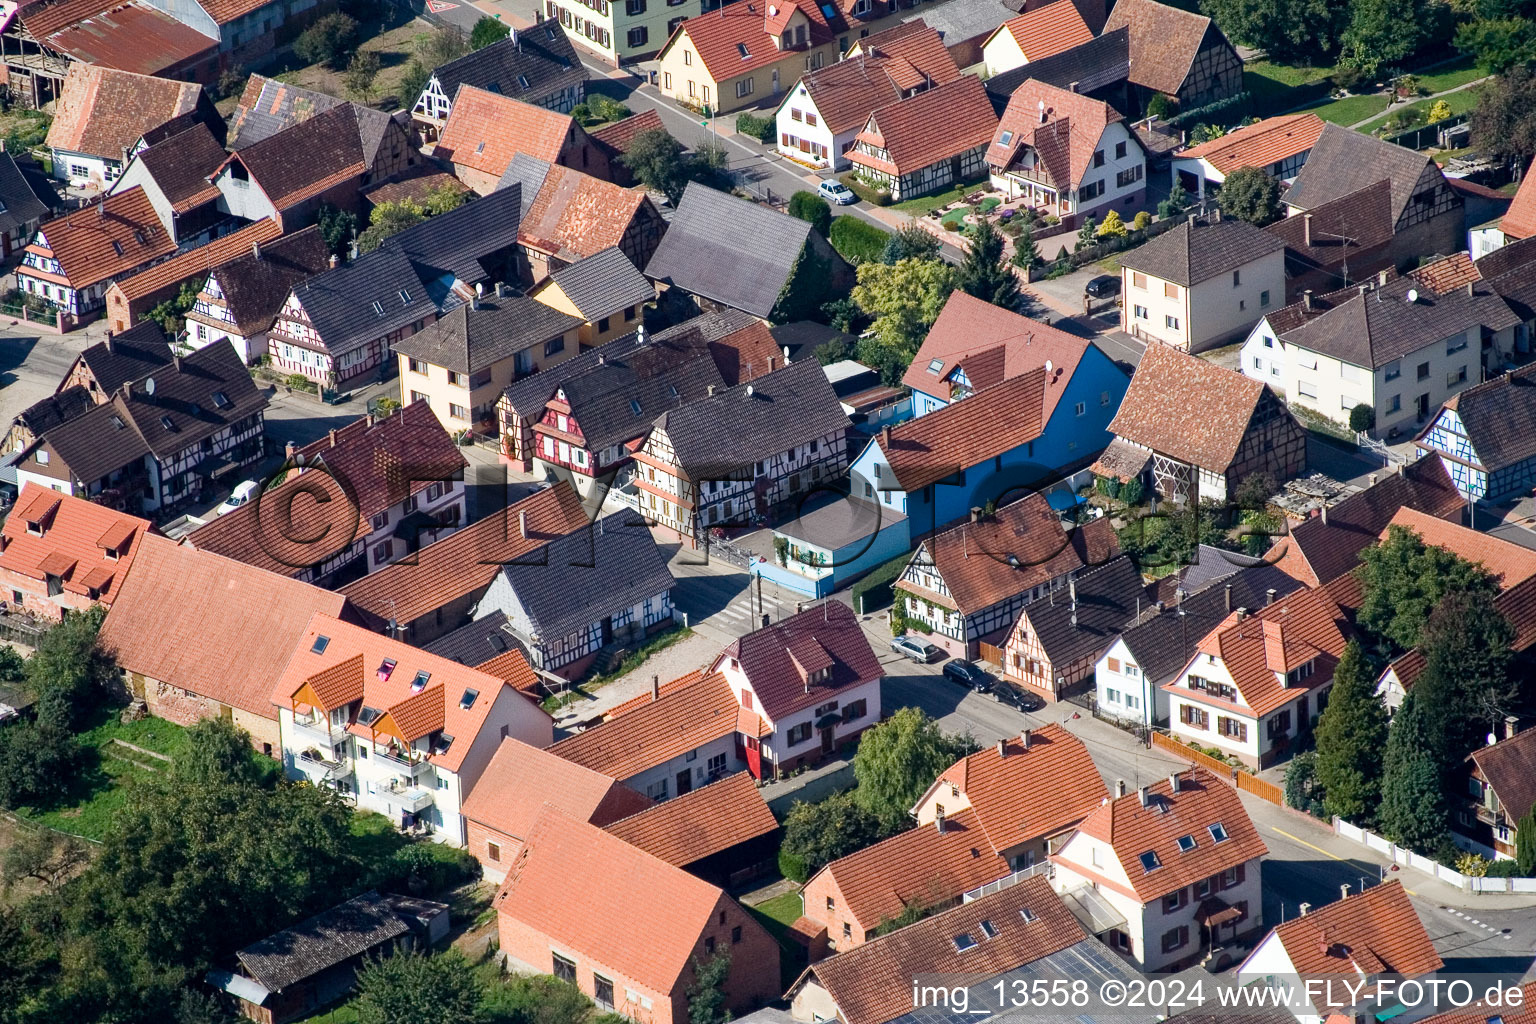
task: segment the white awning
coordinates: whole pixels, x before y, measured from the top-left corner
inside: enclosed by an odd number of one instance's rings
[[[225,970],[211,970],[205,976],[205,980],[209,985],[227,992],[235,997],[260,1007],[271,994],[265,987],[250,978]]]

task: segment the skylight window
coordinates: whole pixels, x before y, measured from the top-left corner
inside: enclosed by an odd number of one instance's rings
[[[629,404],[633,414],[637,416],[641,414],[642,410],[641,403],[636,399],[631,399]]]
[[[459,703],[461,709],[468,710],[472,708],[479,695],[479,691],[472,688],[467,688],[464,692]]]
[[[389,680],[397,664],[395,659],[384,658],[377,670],[377,677],[381,683]]]
[[[1178,844],[1181,851],[1186,853],[1195,849],[1197,845],[1196,841],[1193,835],[1185,835],[1178,838]]]
[[[440,734],[437,739],[432,748],[433,753],[439,755],[444,754],[448,751],[454,740],[453,735],[444,734]]]
[[[477,154],[483,154],[485,147],[486,142],[482,139],[477,145],[475,152]]]
[[[1001,134],[999,138],[999,144],[1006,146],[1010,144],[1013,136],[1013,132],[1005,130]]]
[[[384,712],[379,709],[367,706],[362,706],[359,712],[358,719],[359,724],[366,727],[370,726],[382,716]]]
[[[380,316],[384,316],[384,309],[382,303],[378,301],[372,301],[371,306],[376,315]]]
[[[742,59],[746,59],[750,57],[750,53],[745,43],[737,42],[737,47],[739,54]]]
[[[427,684],[430,678],[430,672],[421,669],[416,675],[412,682],[411,687],[412,692],[420,692]]]
[[[526,75],[519,74],[517,77],[518,82],[521,89],[526,90],[530,88],[531,84]]]
[[[311,652],[317,654],[323,654],[325,651],[330,641],[329,637],[322,635],[317,635],[312,645]]]
[[[1020,916],[1026,924],[1032,923],[1037,920],[1037,915],[1030,907],[1025,907],[1020,910]]]
[[[407,289],[402,288],[397,292],[403,304],[409,304],[412,300],[410,293]]]
[[[120,258],[125,254],[121,244],[117,239],[111,240],[111,245],[115,254]]]
[[[173,431],[177,429],[173,421],[167,416],[163,416],[159,418],[161,424],[167,431]]]
[[[964,952],[974,948],[977,944],[976,940],[968,933],[962,933],[953,937],[952,941],[957,951]]]
[[[1161,867],[1161,863],[1156,852],[1151,850],[1140,853],[1139,860],[1145,872],[1149,873]]]
[[[986,938],[994,938],[998,935],[998,930],[991,920],[982,920],[979,926]]]
[[[222,391],[215,391],[212,396],[212,401],[215,407],[221,409],[230,407],[231,403],[226,393]]]
[[[110,417],[110,421],[113,427],[118,430],[125,429],[125,423],[119,416],[114,415]]]
[[[936,375],[941,372],[944,364],[942,359],[936,358],[930,361],[927,368],[927,372]]]
[[[133,235],[136,243],[142,247],[148,245],[147,238],[142,230],[135,229]]]
[[[1222,823],[1218,822],[1209,826],[1208,830],[1214,842],[1219,843],[1227,840],[1229,836]]]

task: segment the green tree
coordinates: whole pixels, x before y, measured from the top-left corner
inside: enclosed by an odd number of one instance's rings
[[[915,224],[908,224],[890,235],[881,258],[882,262],[893,265],[907,259],[912,259],[936,261],[941,259],[942,244],[936,236]]]
[[[1283,793],[1286,806],[1317,816],[1322,816],[1324,792],[1316,777],[1317,755],[1316,750],[1308,750],[1294,756],[1286,766]]]
[[[881,821],[886,828],[894,830],[907,822],[910,809],[939,775],[957,760],[975,748],[969,737],[951,737],[942,732],[937,723],[920,708],[905,707],[863,733],[854,760],[854,774],[859,786],[852,792],[857,802]]]
[[[817,315],[825,304],[833,298],[832,278],[828,261],[817,253],[813,245],[808,241],[796,261],[770,315],[772,322],[781,324],[810,319]]]
[[[1522,64],[1512,67],[1479,87],[1477,100],[1470,119],[1473,134],[1482,150],[1494,157],[1514,160],[1524,167],[1536,153],[1536,73]]]
[[[1427,20],[1426,0],[1353,0],[1349,6],[1349,22],[1340,36],[1340,62],[1358,68],[1367,75],[1375,75],[1380,68],[1398,64],[1417,50],[1424,38],[1423,27]]]
[[[829,235],[832,222],[832,212],[828,203],[815,193],[807,190],[798,190],[790,196],[786,211],[792,216],[810,223],[824,238]]]
[[[689,179],[688,166],[682,145],[664,129],[651,129],[637,133],[626,152],[619,157],[620,162],[647,188],[663,193],[674,207],[678,204]]]
[[[1440,745],[1421,703],[1419,686],[1409,690],[1391,725],[1386,750],[1378,823],[1386,837],[1426,856],[1440,855],[1451,845],[1448,825],[1450,810],[1441,780],[1450,776],[1452,767],[1442,757]]]
[[[344,76],[344,80],[347,91],[358,101],[366,103],[372,99],[376,79],[381,67],[380,55],[376,52],[359,50],[351,58]]]
[[[1238,509],[1249,510],[1263,510],[1268,505],[1270,498],[1278,492],[1279,486],[1274,474],[1266,471],[1261,471],[1248,474],[1239,484],[1234,495]]]
[[[1512,672],[1515,629],[1495,605],[1495,595],[1485,590],[1452,591],[1442,597],[1423,627],[1419,645],[1426,661],[1414,688],[1422,690],[1422,705],[1446,753],[1446,762],[1454,764],[1481,743],[1483,736],[1512,710],[1519,694],[1518,684]]]
[[[865,316],[852,298],[844,297],[825,303],[822,307],[822,316],[828,325],[847,335],[855,335],[861,332],[865,323]],[[835,338],[817,347],[814,352],[821,365],[855,357],[854,341],[850,338]],[[842,218],[834,222],[834,230],[836,224],[848,218]]]
[[[730,956],[727,950],[722,950],[706,961],[696,957],[692,961],[694,980],[686,991],[689,1024],[725,1024],[731,1017],[726,1005],[726,995],[724,990],[730,974]]]
[[[1339,36],[1349,7],[1324,0],[1201,0],[1200,10],[1214,19],[1228,37],[1234,41],[1265,51],[1269,58],[1281,63],[1301,63],[1316,64],[1337,50]]]
[[[1536,804],[1516,822],[1515,846],[1518,869],[1521,877],[1536,877]]]
[[[396,93],[398,104],[407,110],[413,109],[429,81],[432,69],[416,57],[412,57],[407,63],[399,78]]]
[[[0,854],[0,891],[7,890],[20,881],[32,880],[41,884],[47,892],[52,892],[88,862],[88,855],[83,844],[74,839],[43,828],[19,828],[13,843]]]
[[[1261,227],[1280,218],[1281,211],[1279,182],[1259,167],[1243,167],[1228,175],[1217,194],[1216,201],[1223,214]]]
[[[851,297],[872,320],[873,337],[860,340],[859,359],[880,368],[884,381],[895,386],[956,285],[956,270],[944,262],[908,257],[893,265],[866,263],[857,268],[857,282]]]
[[[245,1019],[235,1013],[211,992],[188,989],[181,992],[170,1015],[170,1024],[239,1024]]]
[[[359,253],[367,253],[379,248],[385,239],[427,219],[426,209],[407,197],[397,201],[385,201],[374,206],[370,219],[370,226],[358,239]]]
[[[1388,717],[1375,688],[1377,675],[1365,659],[1358,642],[1349,643],[1334,672],[1332,689],[1316,730],[1316,778],[1323,791],[1324,812],[1367,827],[1373,823],[1381,796],[1381,753],[1388,739]]]
[[[470,200],[470,192],[449,181],[431,188],[424,195],[424,212],[429,216],[436,216],[458,208]]]
[[[358,41],[358,22],[344,13],[335,12],[321,17],[295,39],[293,49],[296,56],[310,64],[323,64],[333,69],[340,69],[346,66],[347,60],[356,49]]]
[[[357,217],[353,213],[341,210],[330,203],[322,202],[317,210],[317,223],[323,240],[331,253],[337,256],[345,253],[357,230]]]
[[[25,682],[39,703],[37,714],[39,724],[55,726],[62,731],[78,731],[118,681],[114,660],[99,644],[98,635],[105,612],[99,605],[84,612],[66,612],[62,620],[43,635],[35,652],[25,663]]]
[[[1357,433],[1364,433],[1374,428],[1375,414],[1374,406],[1369,403],[1362,402],[1353,407],[1349,414],[1349,429]]]
[[[1361,566],[1355,571],[1362,584],[1362,601],[1356,624],[1377,654],[1391,655],[1417,646],[1430,613],[1446,594],[1454,592],[1484,592],[1491,596],[1498,594],[1497,580],[1484,569],[1441,547],[1426,546],[1417,534],[1403,526],[1391,526],[1387,540],[1361,551]]]
[[[784,831],[779,858],[779,868],[786,877],[802,883],[828,863],[882,839],[888,834],[878,817],[859,804],[850,792],[843,792],[814,803],[794,802],[784,820]]]
[[[1032,227],[1026,222],[1022,231],[1015,240],[1012,261],[1014,265],[1024,269],[1031,269],[1040,265],[1042,261],[1039,249],[1033,235]]]
[[[1096,230],[1096,238],[1117,237],[1124,238],[1128,232],[1118,211],[1112,209],[1107,212],[1103,221]]]
[[[500,41],[508,37],[510,33],[510,27],[501,21],[499,17],[483,16],[474,24],[469,37],[469,45],[472,50],[476,50]]]
[[[483,994],[481,984],[460,951],[451,950],[435,955],[402,952],[382,957],[370,957],[357,974],[357,997],[355,1006],[359,1024],[476,1024],[481,1020],[480,1005]]]
[[[68,790],[78,770],[80,758],[78,742],[72,734],[56,726],[38,722],[22,721],[0,727],[0,807],[17,808],[24,806],[50,807]]]
[[[1022,298],[1017,278],[1003,257],[1004,239],[990,220],[983,219],[975,226],[969,248],[956,276],[956,287],[975,297],[1007,309],[1016,310]]]
[[[1153,95],[1147,103],[1146,112],[1149,116],[1161,119],[1167,119],[1177,114],[1177,101],[1162,92]]]
[[[206,281],[206,277],[200,277],[195,280],[184,282],[180,287],[176,296],[159,303],[146,314],[147,318],[157,321],[168,334],[174,335],[183,330],[185,314],[192,309],[196,302],[197,296]]]
[[[488,991],[482,1003],[486,1018],[493,1024],[587,1024],[594,1016],[594,1007],[591,1001],[575,986],[548,975],[525,976],[519,975],[508,978]]]
[[[1427,118],[1429,123],[1434,123],[1448,119],[1453,116],[1450,105],[1445,99],[1435,100],[1428,111]]]
[[[1474,55],[1479,65],[1496,74],[1502,74],[1518,67],[1528,66],[1536,61],[1536,21],[1523,16],[1480,18],[1460,24],[1453,41],[1457,49]]]

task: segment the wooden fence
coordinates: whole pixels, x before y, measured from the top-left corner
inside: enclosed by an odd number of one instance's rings
[[[1152,745],[1207,769],[1218,778],[1241,791],[1247,792],[1273,804],[1284,807],[1283,791],[1280,787],[1233,766],[1227,762],[1208,755],[1162,733],[1155,732],[1151,734]]]
[[[1274,784],[1243,771],[1237,770],[1234,777],[1238,789],[1250,793],[1276,805],[1284,806],[1283,790]]]
[[[1006,668],[1004,649],[984,642],[978,642],[979,654],[979,659]]]

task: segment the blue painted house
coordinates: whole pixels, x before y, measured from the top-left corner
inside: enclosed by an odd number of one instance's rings
[[[1082,363],[1092,343],[1066,332],[957,290],[951,294],[901,381],[912,391],[914,417],[921,417],[963,398],[1036,369],[1066,368],[1069,374]],[[1087,368],[1090,373],[1104,373],[1110,360],[1095,350],[1096,357]],[[1122,379],[1111,403],[1117,405],[1126,383]]]
[[[874,501],[906,517],[905,523],[890,529],[905,529],[907,548],[937,528],[968,515],[970,508],[1003,505],[1031,491],[1075,490],[1087,478],[1083,471],[1111,441],[1108,426],[1125,393],[1129,380],[1116,364],[1091,344],[1083,343],[1073,361],[1042,366],[945,405],[874,437],[852,465],[850,484],[854,497]]]
[[[1450,398],[1414,442],[1422,455],[1437,455],[1463,498],[1500,503],[1530,494],[1536,486],[1536,363],[1481,383]]]
[[[844,497],[803,510],[795,519],[774,528],[776,559],[752,563],[750,571],[795,592],[821,599],[908,550],[904,515],[876,502],[854,497]],[[781,549],[783,562],[776,561]]]

